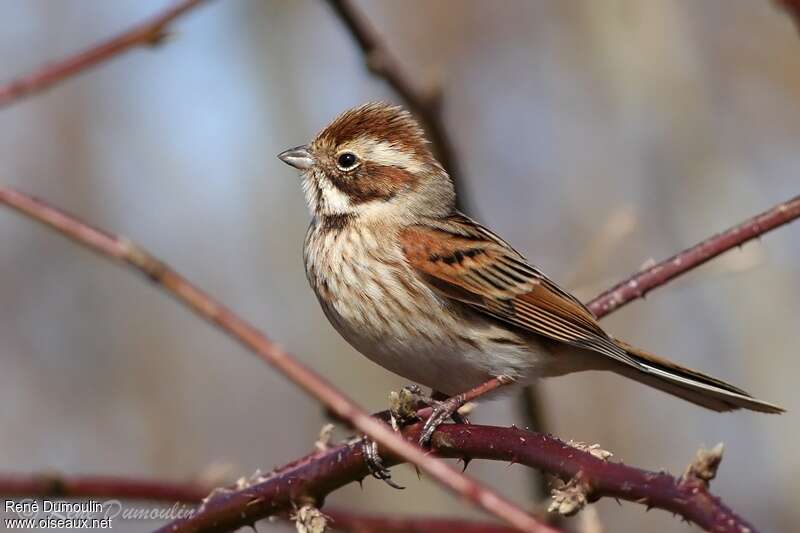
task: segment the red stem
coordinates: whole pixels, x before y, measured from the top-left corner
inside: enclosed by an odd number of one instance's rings
[[[22,496],[30,498],[60,498],[73,499],[84,498],[97,500],[110,499],[145,500],[172,504],[178,502],[200,502],[213,490],[196,482],[175,482],[108,476],[64,476],[56,474],[0,474],[0,496],[7,498]],[[391,516],[373,514],[367,515],[339,508],[326,508],[325,513],[331,520],[333,530],[357,533],[429,532],[446,533],[510,533],[517,530],[500,525],[459,519]]]
[[[800,217],[800,195],[791,199],[699,243],[622,281],[590,301],[587,306],[598,318],[602,317],[637,299],[645,296],[649,291],[660,286],[735,247],[741,246],[747,242]]]
[[[37,71],[14,80],[0,88],[0,109],[21,98],[46,89],[66,79],[135,47],[158,44],[166,34],[166,27],[174,20],[206,0],[183,0],[147,21],[136,26],[110,39],[60,61],[43,67]]]
[[[211,491],[197,483],[168,482],[157,480],[150,480],[109,476],[63,476],[56,474],[27,475],[21,474],[0,474],[0,495],[5,496],[80,498],[112,498],[169,502],[194,502],[202,500]]]
[[[447,424],[439,427],[432,437],[432,450],[440,457],[499,460],[522,464],[554,474],[564,479],[570,479],[579,474],[588,491],[590,501],[606,496],[618,498],[673,512],[709,531],[722,533],[748,531],[756,533],[756,529],[709,492],[705,482],[690,475],[685,481],[664,473],[650,472],[618,463],[603,460],[569,445],[552,436],[517,429],[474,425]],[[192,518],[175,521],[163,527],[157,533],[220,532],[245,525],[288,508],[295,502],[309,496],[320,498],[344,485],[368,475],[363,458],[361,445],[341,444],[323,452],[316,452],[275,471],[265,479],[242,490],[216,493]],[[411,441],[418,438],[422,423],[403,429],[403,436]],[[385,461],[390,465],[398,464],[398,457],[386,456]]]

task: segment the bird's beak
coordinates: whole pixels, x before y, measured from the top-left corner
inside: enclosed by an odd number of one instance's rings
[[[308,150],[306,145],[301,145],[281,152],[277,157],[285,163],[300,170],[308,170],[314,163],[314,159]]]

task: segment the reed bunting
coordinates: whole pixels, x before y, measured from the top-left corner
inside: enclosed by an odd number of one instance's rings
[[[611,371],[717,412],[744,409],[769,413],[783,412],[782,408],[756,399],[735,386],[630,346],[606,333],[589,310],[576,298],[556,284],[500,237],[455,209],[455,192],[451,179],[431,153],[421,128],[408,112],[399,107],[381,103],[369,103],[342,113],[308,144],[287,150],[277,157],[302,172],[302,187],[313,218],[305,240],[304,258],[307,277],[329,321],[352,346],[382,367],[450,397],[469,390],[485,391],[509,382],[522,385],[536,379],[589,370]],[[457,396],[426,429],[423,439],[466,398]],[[481,389],[481,384],[493,379],[494,385]]]

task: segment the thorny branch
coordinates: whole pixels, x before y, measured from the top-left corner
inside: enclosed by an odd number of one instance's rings
[[[68,499],[85,498],[97,500],[143,500],[173,505],[178,502],[201,503],[212,489],[208,485],[195,481],[173,482],[125,477],[60,475],[55,473],[37,474],[0,474],[0,496],[8,498],[22,496],[29,498],[61,498]],[[492,523],[447,518],[392,516],[372,514],[364,514],[346,509],[325,507],[324,513],[330,518],[331,529],[356,533],[430,532],[445,533],[512,533],[515,529]]]
[[[119,237],[90,226],[67,214],[41,201],[6,187],[0,187],[0,202],[53,229],[94,251],[136,269],[199,316],[213,324],[287,377],[326,407],[336,416],[378,443],[384,448],[412,463],[457,495],[523,531],[554,531],[518,507],[477,481],[425,452],[417,446],[402,439],[385,423],[372,417],[323,378],[270,341],[256,328],[212,298],[148,252],[127,239]]]
[[[513,428],[451,424],[439,427],[432,441],[434,452],[443,457],[492,459],[517,463],[548,471],[569,482],[564,485],[577,488],[582,501],[594,501],[602,497],[615,497],[674,512],[710,531],[728,532],[757,531],[708,491],[708,482],[713,479],[722,456],[722,447],[699,451],[680,479],[665,473],[650,472],[610,461],[596,448],[565,443],[554,437]],[[160,532],[205,531],[226,531],[264,517],[265,507],[273,514],[285,512],[294,502],[311,497],[321,501],[325,494],[351,481],[368,475],[359,446],[351,442],[313,453],[271,473],[240,481],[238,490],[218,489],[207,496],[208,488],[196,483],[179,483],[96,476],[22,475],[0,475],[0,496],[86,498],[124,498],[168,502],[203,502],[199,512],[191,519],[166,526]],[[338,509],[325,509],[335,529],[350,531],[449,531],[491,533],[509,532],[507,527],[458,520],[406,517],[367,516]],[[421,423],[403,429],[404,438],[417,439]],[[396,465],[398,458],[389,456],[386,461]],[[559,504],[569,503],[566,494]],[[578,508],[563,509],[567,513]]]
[[[448,424],[439,427],[432,437],[432,450],[441,457],[498,460],[522,464],[549,472],[565,480],[580,479],[584,498],[590,502],[603,497],[614,497],[674,512],[710,531],[738,533],[749,531],[755,533],[756,529],[709,492],[706,482],[691,474],[678,479],[666,473],[650,472],[607,460],[563,442],[552,436],[517,429],[475,425]],[[252,523],[260,518],[283,511],[301,496],[313,496],[319,501],[327,494],[350,482],[361,479],[368,474],[362,455],[362,447],[351,442],[332,447],[324,452],[317,451],[264,476],[253,479],[251,486],[235,491],[214,491],[191,518],[174,522],[163,527],[158,533],[177,533],[193,531],[221,532]],[[403,436],[410,440],[417,439],[422,423],[402,429]],[[398,464],[396,456],[388,455],[384,458],[388,465]]]
[[[153,46],[161,43],[168,34],[167,27],[177,18],[207,0],[182,0],[149,20],[133,27],[110,39],[60,61],[43,67],[37,71],[14,80],[0,87],[0,109],[21,98],[44,90],[62,81],[131,49],[141,46]]]
[[[705,240],[620,282],[589,302],[587,306],[598,318],[602,317],[637,299],[645,296],[648,292],[697,267],[729,250],[742,245],[768,232],[800,217],[800,195],[791,199]]]

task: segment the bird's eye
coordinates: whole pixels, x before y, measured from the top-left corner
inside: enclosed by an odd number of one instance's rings
[[[345,171],[354,169],[358,165],[359,161],[358,157],[354,153],[350,152],[343,152],[337,156],[337,165],[339,169]]]

